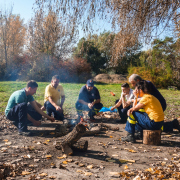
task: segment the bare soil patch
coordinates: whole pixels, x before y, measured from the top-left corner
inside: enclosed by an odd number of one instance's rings
[[[27,127],[33,132],[34,136],[30,137],[20,136],[11,121],[5,119],[4,115],[0,115],[0,179],[61,179],[65,180],[76,179],[129,179],[147,179],[167,179],[171,178],[180,179],[180,135],[177,130],[169,134],[163,133],[161,134],[161,146],[151,146],[142,144],[142,140],[139,140],[134,144],[121,141],[121,137],[126,135],[125,129],[125,124],[117,124],[115,121],[119,119],[118,113],[106,113],[106,115],[96,117],[96,123],[103,123],[115,128],[119,126],[119,131],[114,131],[107,129],[98,134],[97,134],[80,138],[88,141],[88,149],[86,152],[74,151],[73,156],[64,156],[61,150],[56,149],[54,143],[64,138],[62,137],[56,137],[55,129],[57,125],[61,125],[63,123],[58,121],[53,123],[46,120],[42,121],[41,127]],[[66,120],[74,119],[76,116],[69,116]]]

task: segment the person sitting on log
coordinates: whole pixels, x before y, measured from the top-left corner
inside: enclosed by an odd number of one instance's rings
[[[134,94],[135,96],[135,100],[133,104],[133,107],[129,109],[127,113],[128,117],[125,129],[128,132],[127,137],[125,137],[121,139],[122,141],[135,142],[135,129],[143,133],[143,129],[154,130],[160,130],[164,122],[164,113],[161,105],[158,99],[150,93],[151,91],[149,84],[147,81],[142,80],[138,82],[135,86]],[[138,96],[141,97],[141,98],[138,104],[137,100]],[[140,110],[143,109],[143,111]]]
[[[51,83],[47,86],[46,85],[45,94],[45,100],[44,106],[48,115],[51,116],[51,114],[53,115],[56,120],[63,120],[64,118],[63,110],[63,106],[65,99],[64,89],[63,88],[61,84],[59,84],[59,81],[60,79],[58,75],[56,75],[52,77]],[[60,101],[61,98],[61,103]]]
[[[159,101],[162,107],[163,111],[165,111],[167,106],[166,101],[162,95],[154,85],[151,81],[146,80],[146,81],[148,84],[151,90],[150,94],[157,98]],[[163,132],[169,132],[173,131],[173,127],[174,129],[178,129],[180,133],[180,125],[177,119],[173,119],[175,120],[169,122],[165,122],[161,129],[162,129]],[[137,83],[143,79],[137,74],[132,74],[129,78],[129,82],[131,83],[132,87],[135,87],[136,83]],[[140,98],[138,98],[138,101],[140,101]],[[140,133],[139,136],[141,136]]]
[[[94,85],[94,81],[90,79],[89,79],[86,84],[81,88],[78,99],[75,105],[77,111],[78,117],[77,121],[80,121],[80,119],[83,115],[82,112],[85,111],[89,111],[88,116],[89,114],[90,120],[95,120],[94,117],[100,110],[103,106],[100,102],[100,95],[98,90]]]
[[[8,119],[14,122],[14,124],[18,129],[19,136],[20,135],[22,135],[29,136],[33,134],[27,129],[27,125],[30,120],[34,126],[38,126],[41,125],[41,122],[39,121],[42,117],[43,116],[52,121],[54,121],[54,118],[49,116],[43,112],[39,106],[37,104],[32,95],[35,94],[37,89],[38,85],[35,81],[31,80],[27,83],[27,84],[25,89],[20,90],[16,91],[10,96],[7,106],[5,110],[5,114],[7,118]],[[28,103],[30,103],[31,106],[30,107]],[[33,109],[33,110],[31,109],[32,107]]]
[[[132,88],[131,90],[128,83],[125,83],[121,85],[121,88],[122,92],[119,100],[116,100],[115,105],[115,107],[114,105],[111,109],[112,112],[115,108],[117,108],[121,119],[120,121],[117,121],[117,123],[121,123],[122,124],[127,122],[127,112],[132,106],[133,100],[134,102],[134,96]]]

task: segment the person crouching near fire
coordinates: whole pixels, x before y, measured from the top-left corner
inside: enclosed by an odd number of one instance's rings
[[[127,115],[129,116],[128,117],[125,129],[128,132],[127,137],[121,138],[122,141],[135,142],[135,138],[134,133],[135,135],[135,130],[142,132],[143,132],[143,129],[152,130],[160,130],[164,122],[164,113],[161,105],[158,99],[152,95],[150,93],[150,88],[147,82],[143,80],[137,83],[134,90],[135,100],[132,108],[128,110]],[[141,97],[141,98],[138,104],[137,100],[138,96]],[[142,113],[141,109],[143,109]]]
[[[19,136],[20,135],[29,136],[33,134],[27,129],[27,125],[29,122],[30,121],[34,126],[38,126],[41,125],[41,122],[39,121],[41,118],[43,116],[52,121],[52,123],[55,119],[54,118],[49,116],[42,111],[40,107],[38,107],[38,106],[32,95],[34,95],[36,92],[38,85],[35,81],[31,80],[27,83],[27,84],[25,89],[22,89],[14,92],[9,98],[7,106],[5,110],[5,114],[7,118],[8,119],[14,122],[14,124],[18,129]],[[29,108],[30,107],[28,103],[30,103],[30,104],[34,110],[35,111],[31,111]]]
[[[65,99],[65,95],[64,90],[61,84],[59,84],[60,79],[58,75],[54,75],[52,78],[51,82],[47,87],[46,85],[45,94],[45,100],[44,106],[46,110],[46,112],[49,116],[53,115],[56,120],[64,120],[63,107],[63,106]]]
[[[100,110],[103,106],[100,102],[100,95],[98,90],[94,85],[94,81],[90,79],[89,79],[86,84],[81,88],[78,99],[76,103],[76,109],[78,114],[78,118],[77,121],[80,121],[80,119],[83,115],[82,111],[86,111],[90,112],[88,114],[90,118],[90,120],[94,121],[95,120],[94,115],[96,115]]]

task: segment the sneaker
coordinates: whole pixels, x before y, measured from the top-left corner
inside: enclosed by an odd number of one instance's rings
[[[128,133],[126,137],[121,138],[122,141],[125,141],[135,143],[136,142],[135,138],[133,134]]]
[[[171,122],[173,122],[173,127],[174,129],[178,129],[180,133],[180,128],[179,121],[176,119],[175,119]]]
[[[143,132],[136,132],[135,135],[135,139],[139,140],[143,140]]]

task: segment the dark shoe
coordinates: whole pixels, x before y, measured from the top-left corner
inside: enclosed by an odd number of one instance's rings
[[[114,121],[119,124],[126,124],[127,121],[118,120]]]
[[[178,129],[180,133],[180,128],[179,121],[176,119],[175,119],[171,122],[173,122],[173,127],[174,129]]]
[[[18,134],[24,136],[32,136],[32,133],[30,131],[26,130],[27,131],[19,131]]]
[[[135,139],[139,140],[143,140],[143,132],[136,132],[135,135]]]
[[[126,137],[121,138],[122,141],[125,141],[135,143],[136,142],[135,138],[133,134],[128,133]]]

